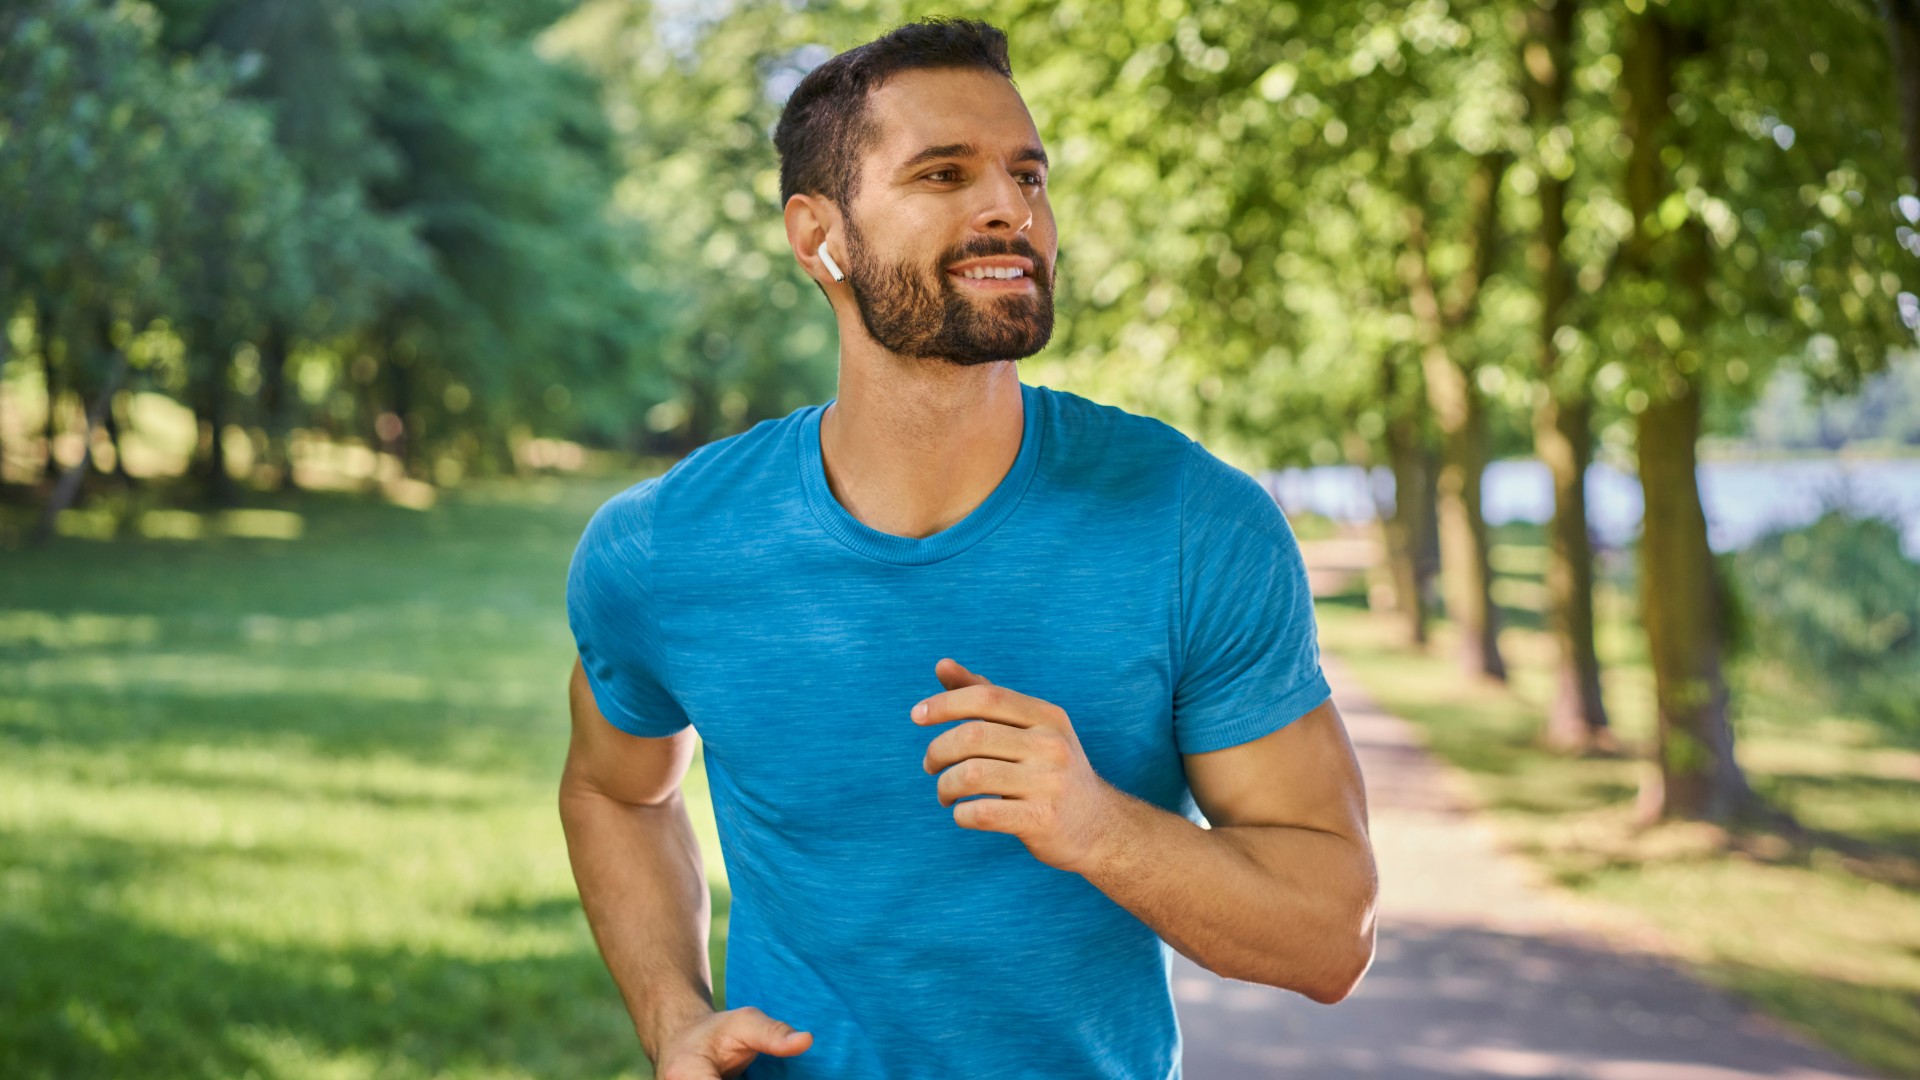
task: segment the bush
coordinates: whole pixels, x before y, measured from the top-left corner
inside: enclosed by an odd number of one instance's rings
[[[1827,691],[1832,698],[1900,728],[1920,725],[1914,702],[1920,699],[1920,564],[1903,554],[1898,527],[1885,520],[1832,509],[1810,525],[1768,533],[1733,558],[1740,613],[1754,660],[1781,664],[1811,686]]]

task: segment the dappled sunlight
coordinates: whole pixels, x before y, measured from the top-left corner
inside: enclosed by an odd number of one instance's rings
[[[53,650],[154,644],[158,637],[161,619],[151,614],[111,614],[81,611],[65,612],[0,609],[0,649],[30,646]]]

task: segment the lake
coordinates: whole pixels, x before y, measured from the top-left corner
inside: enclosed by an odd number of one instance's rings
[[[1823,457],[1759,461],[1719,461],[1702,463],[1698,473],[1711,544],[1718,551],[1737,549],[1770,530],[1810,523],[1831,506],[1888,518],[1900,526],[1906,555],[1920,560],[1920,459]],[[1258,477],[1287,512],[1312,511],[1345,523],[1373,520],[1375,492],[1390,507],[1393,488],[1391,472],[1381,467],[1368,472],[1357,466],[1324,466],[1264,472]],[[1553,505],[1551,478],[1545,464],[1532,460],[1509,460],[1492,463],[1485,474],[1485,513],[1490,523],[1549,521]],[[1619,547],[1637,538],[1644,506],[1638,476],[1598,463],[1589,469],[1587,482],[1590,529],[1598,542]]]

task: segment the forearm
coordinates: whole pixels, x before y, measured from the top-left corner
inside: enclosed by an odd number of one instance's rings
[[[1097,855],[1080,871],[1089,881],[1155,931],[1181,954],[1222,976],[1289,989],[1326,1004],[1347,994],[1371,955],[1377,878],[1370,848],[1347,837],[1318,830],[1280,826],[1217,826],[1209,829],[1113,788],[1115,799],[1108,831]]]
[[[676,1032],[713,1013],[709,951],[710,901],[703,860],[684,802],[678,791],[658,805],[630,804],[563,782],[559,805],[571,864],[587,919],[604,960],[621,993],[649,1061],[657,1062],[663,1043]]]

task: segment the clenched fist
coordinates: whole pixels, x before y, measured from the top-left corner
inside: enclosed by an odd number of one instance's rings
[[[657,1080],[725,1080],[739,1076],[761,1052],[785,1057],[799,1054],[811,1047],[812,1033],[793,1029],[790,1025],[770,1017],[756,1007],[748,1006],[715,1013],[672,1037],[663,1048],[655,1067]]]
[[[963,828],[1006,833],[1018,837],[1034,857],[1055,868],[1082,874],[1098,862],[1109,843],[1115,801],[1125,796],[1099,776],[1090,764],[1066,711],[1051,702],[997,685],[949,657],[935,665],[935,675],[948,690],[919,702],[909,713],[914,723],[928,726],[967,720],[932,740],[922,766],[926,772],[941,774],[935,790],[942,806],[952,806],[955,823]],[[956,800],[982,794],[999,795],[999,799]]]

